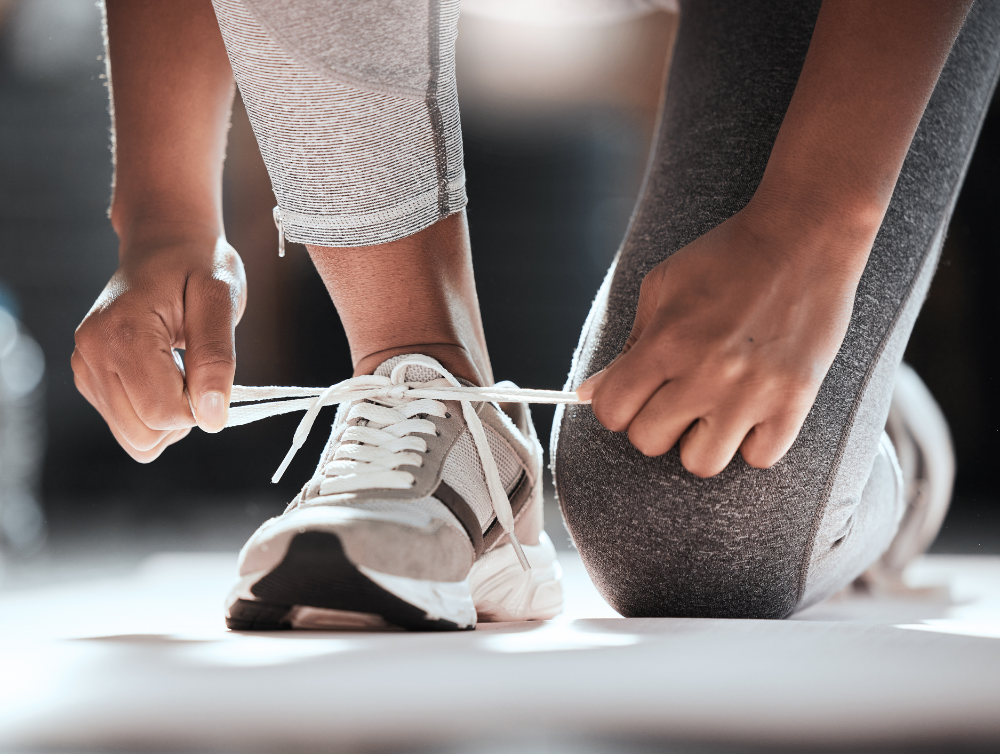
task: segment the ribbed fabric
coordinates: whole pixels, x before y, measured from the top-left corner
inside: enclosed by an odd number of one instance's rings
[[[419,231],[466,206],[465,183],[454,58],[459,0],[368,0],[362,3],[336,4],[314,0],[212,0],[232,66],[278,201],[285,238],[298,242],[331,247],[374,245],[400,239]]]

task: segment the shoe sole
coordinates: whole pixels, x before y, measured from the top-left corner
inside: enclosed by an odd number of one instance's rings
[[[947,421],[932,394],[912,367],[904,363],[899,366],[886,429],[892,440],[907,484],[907,508],[896,537],[885,556],[886,564],[898,571],[930,546],[941,527],[951,502],[955,472],[955,456]]]
[[[546,533],[541,532],[538,545],[524,545],[523,550],[533,568],[524,571],[510,543],[499,547],[482,556],[474,565],[469,578],[479,622],[501,622],[551,619],[562,611],[561,567],[558,562],[555,549]]]
[[[475,625],[475,611],[467,582],[430,582],[382,574],[355,565],[347,557],[339,537],[332,533],[312,531],[294,536],[282,562],[250,586],[251,600],[239,589],[232,595],[227,607],[226,624],[232,630],[278,630],[298,628],[328,629],[390,629],[394,627],[417,631],[451,631],[472,629]]]

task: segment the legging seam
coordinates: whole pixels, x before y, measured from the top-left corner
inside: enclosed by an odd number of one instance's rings
[[[841,435],[831,468],[824,484],[822,501],[814,516],[807,541],[807,548],[801,565],[795,600],[790,611],[784,617],[794,613],[802,599],[817,535],[829,502],[854,424],[870,383],[888,344],[912,296],[932,246],[928,245],[917,273],[910,282],[905,295],[882,339],[865,375],[860,389],[853,403],[845,424],[846,428]],[[941,229],[942,222],[932,238],[936,238]]]
[[[438,182],[437,197],[439,217],[443,218],[450,214],[447,169],[447,148],[442,114],[438,102],[438,94],[440,70],[440,10],[438,0],[429,0],[428,13],[429,63],[430,71],[425,99],[430,123]]]
[[[965,162],[951,191],[951,197],[943,217],[932,237],[932,243],[927,246],[920,266],[910,282],[903,300],[897,309],[891,324],[879,344],[877,355],[871,362],[860,390],[848,416],[847,429],[841,436],[831,469],[826,480],[822,502],[814,515],[805,555],[801,564],[796,599],[791,610],[785,617],[795,612],[804,595],[806,583],[818,532],[830,500],[836,479],[856,417],[875,371],[903,313],[910,301],[917,283],[924,271],[924,265],[933,246],[933,240],[941,236],[942,245],[962,186],[974,153],[974,149],[967,153]],[[1000,75],[1000,66],[995,66],[993,83],[986,101],[991,102],[997,87],[997,80]],[[986,110],[984,110],[971,143],[977,143],[985,118]]]

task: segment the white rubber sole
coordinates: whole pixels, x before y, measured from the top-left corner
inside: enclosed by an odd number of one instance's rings
[[[468,579],[460,582],[440,582],[414,579],[381,573],[363,566],[356,566],[358,571],[385,591],[424,611],[428,621],[443,620],[450,621],[461,629],[475,627],[477,615],[472,598]],[[394,627],[381,616],[375,614],[299,605],[294,607],[285,619],[294,629],[333,630],[382,630]],[[271,568],[240,578],[225,601],[227,613],[237,600],[257,601],[251,590],[255,584],[270,573]]]
[[[528,572],[523,570],[510,544],[499,547],[481,557],[473,566],[467,579],[460,582],[436,582],[385,574],[363,566],[354,566],[360,574],[391,595],[424,612],[427,621],[449,621],[460,629],[473,628],[478,621],[488,622],[541,620],[553,617],[562,611],[561,569],[552,542],[543,531],[538,545],[522,547],[532,567]],[[394,628],[383,616],[369,613],[296,605],[281,619],[292,628],[322,630],[384,630]],[[257,602],[251,588],[273,571],[268,569],[241,577],[227,599],[227,614],[237,602]]]
[[[454,623],[460,628],[468,628],[476,625],[477,615],[471,594],[469,580],[458,582],[440,582],[413,579],[378,572],[364,566],[357,566],[358,571],[387,592],[424,611],[428,620],[445,620]]]
[[[562,569],[558,562],[555,549],[549,537],[542,531],[538,545],[522,547],[532,569],[524,571],[514,551],[513,546],[509,544],[497,548],[482,556],[473,566],[468,580],[479,621],[488,622],[544,620],[561,613],[563,602],[561,584]]]

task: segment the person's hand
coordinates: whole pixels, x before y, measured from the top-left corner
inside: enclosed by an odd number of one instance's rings
[[[803,231],[784,232],[758,217],[748,208],[682,249],[650,271],[643,281],[634,326],[622,354],[609,366],[583,383],[577,394],[590,399],[597,419],[611,431],[627,430],[632,444],[648,457],[662,455],[678,443],[685,469],[703,478],[721,473],[739,449],[748,465],[766,469],[781,459],[795,439],[844,337],[867,250],[843,249],[846,241]]]
[[[76,387],[101,414],[119,443],[136,461],[150,462],[160,455],[167,446],[185,437],[195,425],[214,433],[224,428],[235,369],[234,330],[246,304],[246,283],[242,262],[234,249],[221,239],[134,244],[120,255],[123,262],[76,331],[76,347],[71,358]],[[173,348],[185,349],[186,381],[175,361]]]

